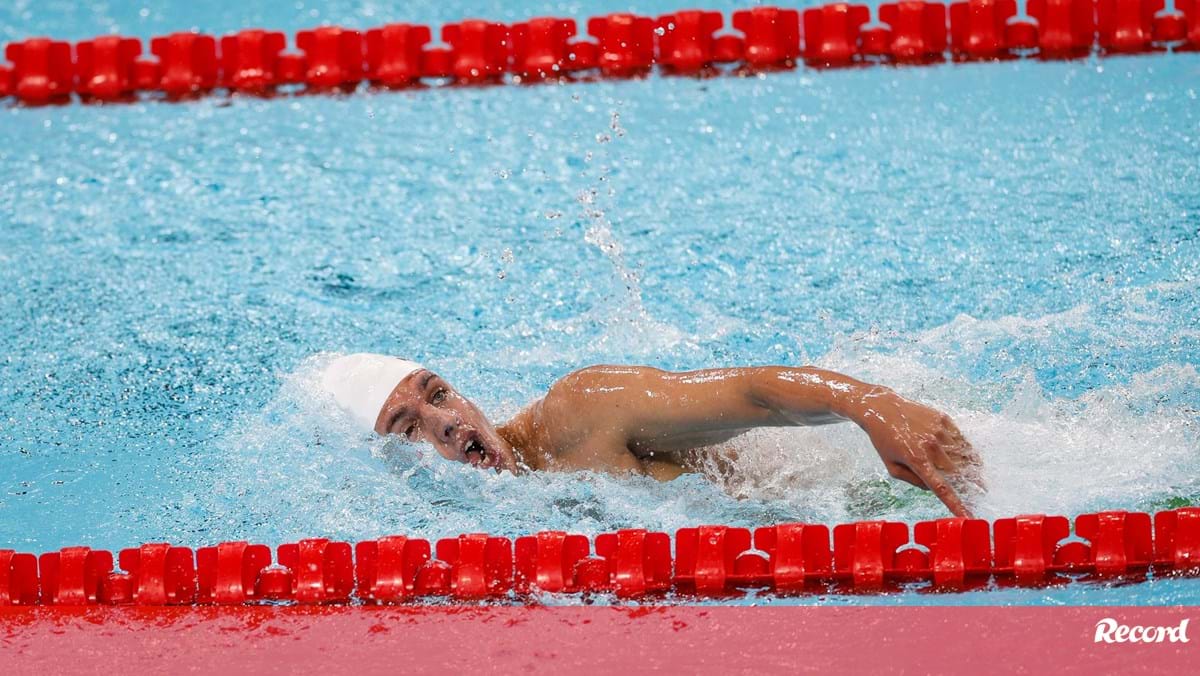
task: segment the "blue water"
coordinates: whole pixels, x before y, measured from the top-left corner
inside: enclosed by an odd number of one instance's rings
[[[475,530],[515,536],[550,527],[592,534],[632,525],[667,530],[708,522],[754,526],[786,520],[926,519],[946,513],[933,496],[888,479],[865,437],[852,426],[764,433],[740,441],[739,471],[721,487],[695,475],[667,484],[586,474],[499,477],[441,461],[430,451],[356,436],[307,385],[329,353],[368,350],[421,358],[501,421],[566,372],[591,363],[643,363],[671,369],[768,363],[817,364],[885,384],[950,412],[984,456],[991,491],[974,504],[982,517],[1200,505],[1200,56],[1165,55],[1062,63],[1016,63],[784,73],[762,78],[666,79],[553,86],[480,88],[269,99],[211,97],[194,103],[0,109],[0,521],[0,546],[40,552],[75,543],[115,549],[157,539],[195,545],[242,538],[275,543],[318,534],[355,540],[396,532],[433,538]],[[216,33],[259,23],[291,31],[328,20],[363,27],[390,20],[438,21],[476,15],[512,20],[544,13],[595,14],[601,4],[451,2],[316,3],[214,2],[141,12],[142,3],[111,2],[67,12],[64,3],[11,3],[0,10],[0,39],[43,33],[73,39],[113,30],[144,36],[193,25]],[[1136,585],[879,597],[808,597],[818,603],[1198,603],[1196,581],[1160,580]],[[677,6],[658,1],[635,7],[650,12]]]

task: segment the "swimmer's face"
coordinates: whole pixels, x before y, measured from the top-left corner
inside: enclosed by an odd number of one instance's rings
[[[385,402],[375,424],[375,431],[381,435],[395,434],[414,442],[430,443],[445,458],[483,468],[516,470],[516,459],[512,449],[496,432],[494,428],[478,408],[436,374],[425,368],[412,373],[399,383]]]

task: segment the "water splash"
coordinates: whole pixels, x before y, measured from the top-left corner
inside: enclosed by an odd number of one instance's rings
[[[584,241],[599,251],[610,262],[617,283],[603,304],[569,323],[584,322],[598,324],[603,330],[593,343],[595,355],[656,355],[685,341],[685,333],[678,328],[651,315],[644,303],[639,270],[627,261],[624,247],[616,232],[609,215],[618,211],[615,205],[617,194],[610,181],[611,154],[617,151],[612,146],[605,148],[600,158],[589,157],[588,163],[595,169],[584,170],[581,175],[589,185],[576,194]],[[619,111],[612,111],[609,127],[613,135],[599,134],[596,141],[600,144],[610,144],[614,136],[619,139],[628,133],[621,125]]]

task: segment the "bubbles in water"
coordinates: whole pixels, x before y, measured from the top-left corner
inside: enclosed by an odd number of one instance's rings
[[[620,111],[613,111],[611,115],[610,128],[618,138],[622,137],[626,134],[626,130],[620,125]]]

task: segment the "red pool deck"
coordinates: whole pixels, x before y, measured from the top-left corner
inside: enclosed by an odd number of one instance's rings
[[[1190,607],[626,607],[253,606],[209,607],[60,607],[0,608],[0,674],[115,673],[356,673],[649,673],[1036,673],[1191,673],[1200,658],[1200,608]],[[1178,627],[1187,619],[1186,642],[1096,642],[1096,625],[1107,617],[1125,626]]]

